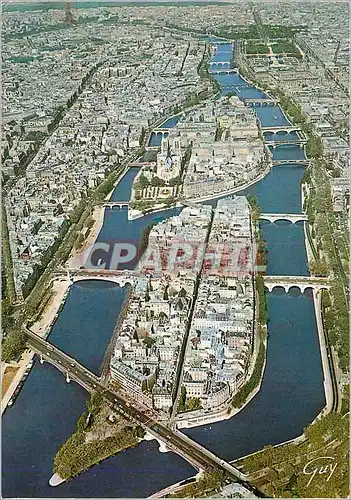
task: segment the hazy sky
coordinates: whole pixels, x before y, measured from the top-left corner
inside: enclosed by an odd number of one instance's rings
[[[247,4],[249,0],[71,0],[72,7],[76,3],[85,2],[83,3],[89,2],[103,4],[115,3],[122,2],[120,3],[133,2],[147,3],[150,2],[159,2],[163,3],[165,2],[180,3],[196,1],[197,2],[206,4],[210,2],[231,3],[243,3]],[[288,2],[295,3],[349,3],[349,0],[253,0],[253,3],[284,3]],[[0,4],[5,6],[7,4],[25,4],[34,3],[38,4],[43,3],[63,3],[66,1],[64,0],[0,0]]]

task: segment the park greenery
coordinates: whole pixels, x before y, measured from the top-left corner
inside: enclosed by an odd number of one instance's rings
[[[339,413],[331,413],[320,418],[304,430],[304,438],[298,441],[276,447],[266,446],[262,451],[237,461],[235,465],[243,468],[244,473],[248,473],[253,484],[257,486],[269,497],[292,498],[347,498],[349,491],[349,423],[348,414],[349,408],[348,397],[345,397],[343,411]],[[316,458],[327,456],[333,457],[332,464],[338,464],[334,473],[328,480],[329,474],[319,475],[309,482],[311,475],[303,474],[303,469],[308,462]],[[331,460],[316,460],[315,467],[329,464]],[[349,393],[346,387],[345,394]]]
[[[296,27],[289,26],[275,25],[264,25],[264,28],[266,36],[271,40],[280,39],[291,39],[296,31],[300,31],[301,27],[294,26]]]
[[[277,55],[281,54],[293,56],[297,58],[302,58],[302,56],[300,52],[294,43],[290,40],[284,39],[286,40],[280,40],[275,42],[271,44],[271,46],[273,53]]]
[[[140,426],[133,427],[120,417],[115,415],[113,421],[108,420],[106,415],[113,414],[112,410],[109,410],[101,395],[95,392],[91,397],[87,404],[87,409],[78,420],[76,430],[68,440],[61,446],[54,459],[54,473],[58,474],[62,479],[69,479],[88,469],[92,466],[113,455],[125,449],[136,446],[145,433]]]
[[[154,209],[155,204],[155,200],[145,199],[140,199],[129,204],[130,208],[141,211],[144,215],[150,212]],[[169,208],[173,206],[176,202],[177,200],[175,197],[171,196],[166,198],[157,200],[157,204],[161,204],[165,208]]]
[[[258,222],[261,215],[261,209],[258,202],[258,198],[257,197],[252,195],[248,195],[247,198],[249,205],[250,205],[252,222],[253,222],[255,228],[259,227],[258,226]]]
[[[26,337],[24,333],[20,330],[19,330],[14,327],[9,327],[9,332],[3,340],[2,343],[2,361],[9,362],[13,360],[18,360],[25,348],[26,344]]]
[[[260,39],[260,36],[256,25],[254,24],[248,26],[238,25],[225,25],[218,28],[214,34],[217,36],[229,39],[230,40],[246,40],[251,39],[255,40]]]
[[[317,257],[317,258],[309,262],[309,269],[311,274],[318,277],[327,277],[329,274],[329,268],[327,264],[326,259],[322,257],[321,258]]]
[[[259,298],[258,311],[258,315],[259,321],[262,327],[266,326],[269,320],[268,315],[267,294],[263,278],[261,274],[257,274],[255,281],[255,287]]]
[[[208,64],[210,60],[211,56],[211,50],[210,45],[206,45],[204,49],[203,55],[197,67],[197,72],[200,77],[203,80],[211,78],[209,72],[208,68]]]
[[[275,88],[274,91],[275,96],[279,98],[281,106],[290,118],[295,125],[299,125],[301,129],[307,136],[306,153],[308,158],[318,158],[322,157],[323,153],[323,144],[322,139],[318,136],[314,134],[312,124],[308,120],[306,116],[302,111],[299,105],[295,103],[291,97],[286,96],[284,92],[279,88]]]
[[[329,340],[336,350],[338,355],[339,368],[344,372],[349,371],[349,341],[349,318],[348,303],[345,297],[344,291],[342,286],[338,280],[334,280],[330,291],[330,295],[326,292],[324,293],[323,310],[324,325]]]
[[[210,472],[204,472],[199,480],[190,484],[185,485],[181,490],[177,490],[174,494],[167,495],[167,498],[193,498],[203,496],[208,496],[208,494],[217,490],[224,486],[226,482],[226,477],[225,473],[221,470],[214,470]]]
[[[255,54],[268,54],[269,50],[267,44],[261,41],[255,41],[249,40],[251,41],[247,41],[246,46],[245,44],[246,54],[250,55]]]
[[[4,200],[2,200],[2,219],[1,223],[2,227],[2,233],[1,237],[2,241],[2,253],[1,260],[2,276],[3,280],[2,285],[2,307],[8,308],[15,301],[16,297],[14,281],[13,274],[13,265],[8,232],[7,219],[6,210],[4,204]]]

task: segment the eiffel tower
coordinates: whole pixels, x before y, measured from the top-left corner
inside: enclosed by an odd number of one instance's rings
[[[73,24],[75,21],[73,15],[71,11],[71,7],[70,0],[66,0],[65,15],[65,23],[68,24]]]

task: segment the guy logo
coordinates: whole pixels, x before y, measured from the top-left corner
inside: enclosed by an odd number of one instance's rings
[[[311,476],[307,484],[309,486],[316,475],[321,475],[328,474],[327,483],[331,478],[338,464],[336,463],[332,463],[334,460],[334,458],[325,456],[326,457],[319,457],[314,459],[310,461],[304,466],[303,473],[307,475]]]

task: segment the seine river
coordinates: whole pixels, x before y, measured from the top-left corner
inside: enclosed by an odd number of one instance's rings
[[[40,365],[37,361],[15,403],[3,416],[2,495],[9,497],[145,497],[158,490],[194,474],[194,468],[173,452],[160,453],[156,441],[146,442],[106,460],[73,480],[53,489],[47,484],[52,472],[53,458],[59,447],[74,431],[77,419],[84,410],[88,394],[74,382],[67,384],[63,375],[47,363]],[[261,390],[244,409],[230,420],[187,430],[186,433],[225,459],[231,460],[259,449],[268,444],[274,444],[296,437],[312,421],[325,404],[322,369],[312,294],[308,291],[301,295],[297,289],[293,289],[287,294],[277,289],[268,295],[269,330],[267,362]],[[76,358],[92,370],[98,372],[122,304],[125,292],[117,286],[95,281],[86,281],[72,286],[65,304],[50,334],[50,341]],[[298,161],[305,158],[303,150],[294,146],[278,146],[274,152],[274,159],[296,160],[296,164],[273,167],[267,176],[244,192],[257,195],[263,212],[280,213],[301,213],[300,180],[304,170]],[[262,222],[262,232],[268,244],[268,275],[309,275],[302,223]],[[170,210],[128,222],[126,211],[106,210],[104,223],[98,240],[109,241],[118,239],[139,240],[141,232],[150,222],[161,220],[179,211]],[[250,85],[237,74],[216,75],[223,94],[235,91],[239,97],[266,97],[260,90]],[[273,126],[290,124],[278,106],[254,108],[262,125]],[[136,170],[130,170],[113,193],[114,199],[127,200]],[[233,52],[231,44],[221,44],[211,62],[230,62]]]

